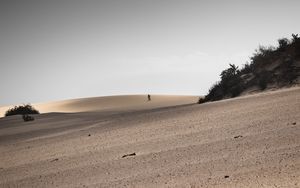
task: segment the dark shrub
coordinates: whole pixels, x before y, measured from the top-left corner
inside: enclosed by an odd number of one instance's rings
[[[215,83],[211,88],[210,88],[208,93],[205,97],[205,101],[214,101],[222,99],[224,95],[224,88],[223,90],[222,86],[220,82]]]
[[[227,97],[235,97],[239,95],[243,90],[244,86],[244,82],[241,78],[241,73],[238,68],[238,67],[233,64],[229,64],[229,68],[228,68],[221,72],[220,77],[221,77],[221,81],[216,83],[210,88],[208,93],[205,97],[204,99],[199,99],[198,103],[203,103],[209,101],[213,101],[220,100]]]
[[[278,45],[279,43],[278,50],[282,51],[286,49],[289,44],[289,40],[286,38],[282,38],[278,40]]]
[[[198,101],[198,104],[201,104],[206,102],[205,98],[201,97],[200,97]]]
[[[236,97],[240,95],[243,90],[243,86],[240,82],[239,84],[233,86],[231,89],[230,94],[231,92],[231,97]]]
[[[240,70],[241,74],[246,74],[253,73],[254,72],[253,65],[247,62],[248,63],[244,64],[243,68]]]
[[[295,57],[298,58],[300,58],[300,36],[299,38],[298,34],[292,34],[292,42],[291,44],[294,48]]]
[[[25,105],[15,106],[15,107],[10,109],[6,111],[5,116],[20,115],[36,114],[39,114],[39,111],[34,108],[34,107],[29,104]]]
[[[295,64],[295,61],[291,59],[287,59],[287,61],[286,59],[282,65],[282,71],[283,69],[282,78],[281,76],[282,81],[288,83],[288,84],[292,84],[297,78],[298,76],[298,72],[297,68]]]
[[[259,86],[261,90],[265,90],[267,87],[268,83],[270,83],[271,77],[272,76],[270,72],[266,71],[262,71],[257,77],[258,77],[258,86]]]
[[[34,117],[30,116],[26,114],[23,114],[22,117],[24,121],[25,122],[30,121],[34,121]]]
[[[292,34],[292,42],[299,42],[300,40],[300,38],[298,34]]]
[[[259,78],[259,83],[258,83],[261,90],[265,90],[267,87],[267,83],[266,78],[265,80],[262,76],[260,80]]]

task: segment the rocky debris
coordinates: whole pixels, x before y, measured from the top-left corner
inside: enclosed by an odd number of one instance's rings
[[[52,162],[58,161],[58,158],[56,158],[54,159],[50,161]]]
[[[124,155],[123,154],[122,158],[133,156],[136,156],[136,153],[132,153]]]
[[[244,137],[241,135],[237,135],[239,136],[234,136],[234,139],[240,138]]]

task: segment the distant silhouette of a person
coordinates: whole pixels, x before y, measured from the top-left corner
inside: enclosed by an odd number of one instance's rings
[[[151,97],[148,93],[148,101],[151,101]]]

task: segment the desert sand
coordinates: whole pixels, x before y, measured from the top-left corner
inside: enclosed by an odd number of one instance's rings
[[[202,104],[188,104],[195,101],[195,98],[185,98],[172,96],[153,98],[151,102],[147,102],[145,96],[118,96],[103,98],[80,99],[62,102],[44,104],[36,107],[43,112],[52,112],[57,111],[61,113],[48,113],[35,116],[35,122],[23,122],[20,116],[0,118],[0,187],[229,187],[280,187],[293,188],[300,187],[300,87],[295,87],[281,90],[255,94],[221,101]]]

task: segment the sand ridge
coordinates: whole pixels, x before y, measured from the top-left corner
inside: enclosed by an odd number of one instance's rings
[[[32,104],[32,105],[42,113],[57,112],[71,113],[75,112],[106,111],[116,111],[139,110],[155,108],[180,105],[185,104],[196,103],[199,97],[197,96],[170,95],[151,95],[151,102],[148,101],[147,95],[119,95],[114,96],[94,97],[89,98],[85,98],[66,100]],[[0,118],[5,114],[5,111],[14,106],[4,106],[0,108]]]

